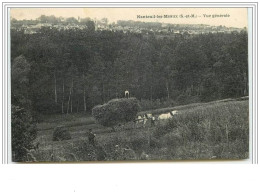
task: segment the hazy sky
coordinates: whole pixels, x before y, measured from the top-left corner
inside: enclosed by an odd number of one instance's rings
[[[100,19],[104,18],[108,18],[109,22],[115,22],[118,20],[133,20],[137,21],[158,22],[170,23],[183,24],[206,24],[218,26],[219,25],[224,25],[228,27],[238,27],[240,28],[247,27],[247,8],[11,8],[11,17],[18,19],[33,19],[37,18],[41,15],[53,15],[57,17],[87,17]],[[180,14],[186,15],[193,14],[201,17],[193,18],[179,18]],[[158,16],[171,15],[177,15],[178,18],[157,18],[157,14]],[[156,16],[156,18],[137,18],[137,15],[143,15]],[[216,15],[215,14],[219,15],[228,14],[230,17],[219,17],[213,18],[212,15]],[[211,15],[211,17],[205,17],[204,14]]]

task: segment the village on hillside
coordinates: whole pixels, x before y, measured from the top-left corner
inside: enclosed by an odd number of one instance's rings
[[[77,29],[87,29],[92,28],[96,31],[114,31],[112,32],[120,31],[126,33],[152,34],[157,35],[171,35],[175,36],[182,35],[195,35],[211,33],[226,33],[230,34],[233,32],[240,32],[243,28],[228,27],[220,25],[221,26],[214,26],[202,24],[176,24],[153,22],[143,22],[128,20],[129,21],[118,20],[117,22],[109,23],[108,19],[104,18],[100,20],[87,18],[82,18],[78,17],[77,19],[73,17],[67,18],[59,17],[58,19],[54,16],[47,16],[43,15],[38,18],[34,20],[16,20],[15,18],[11,18],[11,29],[20,31],[24,31],[25,34],[32,34],[39,33],[41,28],[47,28],[60,30]]]

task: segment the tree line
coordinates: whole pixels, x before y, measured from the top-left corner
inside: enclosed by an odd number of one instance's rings
[[[126,89],[130,92],[130,96],[135,97],[139,100],[170,102],[175,105],[196,102],[201,102],[248,95],[248,36],[246,31],[236,32],[229,34],[224,33],[193,35],[187,35],[158,37],[154,35],[104,31],[96,31],[91,28],[82,30],[78,29],[61,30],[46,28],[42,28],[37,34],[26,34],[22,31],[11,30],[11,62],[12,104],[30,108],[35,112],[44,114],[57,113],[65,114],[84,111],[88,113],[95,105],[105,103],[111,99],[123,97]]]

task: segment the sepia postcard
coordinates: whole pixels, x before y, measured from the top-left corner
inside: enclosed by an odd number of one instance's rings
[[[102,8],[80,7],[82,8],[55,7],[57,8],[10,8],[11,98],[11,150],[12,162],[93,162],[108,161],[117,162],[209,160],[241,160],[249,158],[249,103],[248,28],[248,8],[142,8],[138,7]]]

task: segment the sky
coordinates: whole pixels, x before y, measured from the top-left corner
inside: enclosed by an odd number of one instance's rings
[[[242,28],[247,27],[247,23],[248,19],[247,14],[247,8],[11,8],[11,17],[19,20],[26,19],[35,19],[42,15],[53,15],[57,17],[72,17],[79,18],[89,17],[92,19],[98,19],[107,18],[110,23],[115,22],[118,20],[130,20],[148,22],[160,22],[164,23],[185,24],[206,24],[216,26],[222,25],[228,27],[235,27]],[[197,18],[180,18],[181,13],[184,17],[184,15],[188,15],[193,14],[197,16]],[[155,18],[138,18],[137,15],[144,16],[155,16]],[[213,17],[214,14],[221,15],[230,15],[227,17]],[[169,18],[164,18],[164,15],[170,15],[175,17]]]

